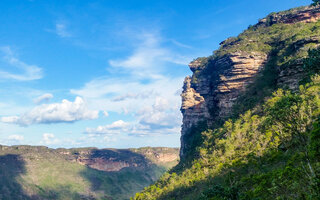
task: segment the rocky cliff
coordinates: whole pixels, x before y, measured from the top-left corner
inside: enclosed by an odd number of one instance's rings
[[[185,79],[183,88],[181,109],[183,116],[183,120],[181,140],[180,163],[154,184],[146,188],[135,196],[135,200],[155,199],[160,200],[174,199],[178,200],[193,199],[294,199],[319,199],[320,193],[320,158],[319,154],[320,136],[320,27],[319,7],[307,6],[271,14],[235,37],[231,37],[221,43],[221,47],[210,56],[198,58],[191,62],[189,66],[193,74]]]
[[[23,155],[26,161],[35,160],[33,159],[39,160],[44,159],[45,155],[49,154],[54,157],[58,157],[67,161],[77,163],[97,170],[109,172],[115,172],[127,168],[142,170],[151,166],[152,165],[156,165],[168,168],[172,167],[177,164],[179,157],[179,148],[155,147],[147,147],[135,149],[108,149],[86,148],[82,148],[66,149],[62,148],[56,149],[51,149],[44,146],[30,146],[26,145],[14,146],[4,146],[0,145],[0,154],[4,154],[7,153]]]
[[[200,122],[210,128],[220,121],[228,117],[232,114],[233,108],[238,98],[246,94],[250,85],[258,79],[260,74],[268,70],[273,79],[259,81],[268,81],[273,82],[272,88],[283,87],[293,89],[297,89],[301,78],[302,66],[301,60],[307,53],[308,49],[316,47],[319,43],[319,36],[314,32],[301,33],[303,28],[310,26],[315,26],[320,16],[320,7],[307,6],[278,13],[273,13],[262,19],[255,26],[250,26],[248,30],[244,32],[237,37],[230,38],[220,43],[221,47],[211,56],[207,57],[197,58],[188,65],[193,73],[192,77],[186,77],[183,86],[181,111],[183,115],[183,121],[181,137],[181,145],[180,156],[183,159],[192,142],[189,138],[193,137],[192,127],[197,128]]]
[[[133,195],[158,179],[164,172],[178,163],[179,155],[179,148],[166,148],[162,147],[154,148],[149,147],[134,149],[98,149],[96,148],[52,149],[42,146],[29,146],[25,145],[15,146],[0,146],[0,199],[24,199],[29,200],[48,199],[128,199]]]
[[[59,154],[68,155],[67,159],[89,167],[97,170],[110,172],[113,171],[119,171],[125,168],[130,168],[142,170],[151,166],[152,165],[157,165],[162,166],[168,168],[172,167],[178,163],[179,157],[177,148],[168,148],[164,147],[154,148],[148,148],[131,149],[94,149],[96,148],[88,149],[74,149],[70,150],[62,149],[58,149]]]

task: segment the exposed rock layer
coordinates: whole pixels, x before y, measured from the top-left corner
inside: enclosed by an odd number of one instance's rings
[[[265,25],[269,26],[277,23],[281,23],[290,24],[300,22],[308,22],[306,23],[312,22],[316,22],[319,18],[320,20],[320,7],[318,6],[310,6],[306,7],[302,7],[299,9],[291,10],[278,13],[274,13],[269,15],[265,18],[261,19],[257,25]]]
[[[150,166],[150,165],[155,164],[162,166],[173,165],[178,162],[179,156],[177,153],[177,149],[165,148],[145,148],[143,149],[136,149],[124,150],[108,149],[96,150],[84,151],[80,151],[73,154],[72,160],[77,162],[80,164],[88,166],[88,167],[102,171],[119,171],[124,168],[134,168],[143,169]]]
[[[134,149],[107,149],[85,148],[64,149],[64,148],[55,149],[51,149],[43,146],[30,146],[26,145],[14,146],[4,146],[0,145],[0,154],[4,152],[8,152],[14,154],[23,152],[26,159],[37,160],[41,160],[47,154],[53,155],[71,162],[75,162],[89,167],[97,170],[110,172],[113,171],[119,171],[125,168],[143,170],[153,165],[161,166],[166,167],[171,167],[178,163],[179,157],[179,149],[175,148],[157,147],[153,148],[149,147]]]
[[[198,122],[205,121],[209,125],[218,117],[222,118],[228,116],[231,110],[231,108],[238,95],[244,90],[246,86],[252,82],[254,77],[263,67],[267,60],[267,55],[256,52],[249,53],[243,52],[236,52],[211,61],[200,71],[200,61],[198,60],[191,62],[189,66],[194,73],[193,77],[186,77],[184,82],[183,91],[181,95],[182,99],[182,105],[181,110],[183,115],[183,119],[181,143],[181,156],[183,156],[184,150],[189,147],[184,141],[184,137],[188,137],[188,132],[192,126],[197,125]]]
[[[247,86],[251,84],[269,61],[272,56],[278,56],[270,53],[246,50],[238,50],[233,53],[228,53],[217,56],[205,57],[199,58],[191,62],[189,66],[194,75],[186,77],[184,82],[183,91],[181,95],[182,99],[181,111],[183,115],[183,122],[181,134],[181,142],[180,157],[183,159],[187,150],[192,145],[188,143],[188,138],[192,138],[192,127],[196,126],[201,122],[210,127],[218,120],[222,120],[229,116],[233,106],[239,96],[246,91]],[[307,23],[316,22],[320,17],[320,6],[314,7],[309,6],[289,11],[271,14],[255,25],[256,28],[261,26],[268,27],[274,24],[280,24]],[[279,65],[274,72],[278,76],[276,84],[280,87],[284,87],[297,90],[299,81],[302,76],[302,60],[297,58],[295,62],[287,64],[281,67]],[[318,45],[320,40],[318,36],[307,37],[301,40],[294,41],[290,47],[291,51],[297,52],[310,43]],[[220,43],[222,49],[232,49],[229,47],[237,48],[239,44],[239,39],[229,39]],[[250,40],[250,37],[247,42],[252,46],[260,41]],[[278,42],[273,42],[274,48],[279,51]]]

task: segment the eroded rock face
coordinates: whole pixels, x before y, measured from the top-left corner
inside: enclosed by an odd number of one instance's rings
[[[205,121],[209,126],[218,118],[222,118],[228,116],[235,101],[241,92],[243,92],[248,84],[252,83],[255,76],[263,67],[268,59],[266,54],[255,52],[250,53],[242,52],[237,52],[201,64],[199,60],[192,61],[189,66],[194,73],[192,77],[186,77],[184,82],[183,91],[181,95],[182,101],[181,111],[183,115],[183,119],[180,156],[183,157],[185,149],[188,148],[188,144],[184,141],[186,136],[188,138],[188,132],[192,126],[196,125],[201,121]]]
[[[299,58],[301,59],[296,59],[295,62],[290,64],[290,66],[286,66],[279,69],[279,75],[277,81],[279,87],[286,88],[293,90],[297,90],[299,87],[299,82],[302,78],[304,75],[303,63],[303,59]],[[305,46],[312,43],[316,45],[313,47],[319,47],[320,41],[320,36],[313,36],[311,37],[302,39],[297,41],[292,44],[292,49],[293,47],[295,51],[299,51],[301,49],[305,48]]]
[[[284,12],[273,14],[270,15],[265,18],[261,19],[257,25],[260,26],[260,25],[264,25],[269,26],[274,24],[279,23],[291,24],[299,22],[304,22],[308,23],[311,22],[315,22],[320,19],[320,7],[318,6],[307,6],[309,7],[304,7],[291,12]]]
[[[135,169],[142,170],[155,164],[161,166],[174,166],[179,161],[178,149],[161,147],[157,148],[150,148],[130,149],[126,150],[126,149],[119,150],[115,149],[93,149],[78,151],[71,154],[67,154],[68,151],[63,151],[59,152],[60,154],[69,155],[72,160],[82,165],[85,165],[89,167],[97,170],[110,172],[113,171],[119,171],[125,168]]]
[[[102,171],[119,171],[124,168],[129,167],[137,167],[137,164],[135,163],[131,163],[132,166],[130,166],[130,164],[126,162],[116,161],[111,160],[113,159],[99,158],[77,158],[77,162],[80,164],[88,166],[88,167]]]
[[[294,37],[286,38],[293,43],[288,46],[284,45],[285,41],[279,37],[272,41],[265,42],[273,51],[255,49],[251,51],[247,48],[245,48],[243,42],[247,42],[247,46],[253,46],[259,43],[256,38],[230,38],[220,43],[221,47],[216,55],[207,58],[203,57],[193,61],[188,65],[193,73],[192,77],[186,77],[184,82],[183,91],[181,95],[182,99],[181,111],[183,115],[183,122],[181,136],[181,142],[180,157],[183,159],[192,142],[192,127],[198,126],[195,129],[201,130],[199,124],[204,124],[209,128],[217,122],[225,120],[231,113],[233,105],[241,94],[244,93],[248,85],[254,82],[255,78],[271,58],[276,58],[271,63],[275,68],[274,72],[277,79],[275,82],[275,87],[296,90],[303,75],[303,67],[302,60],[309,48],[319,46],[320,41],[320,37],[309,34],[309,36],[299,40],[294,41]],[[296,9],[278,13],[271,14],[257,23],[254,27],[268,27],[277,24],[310,23],[320,20],[320,6],[307,6]],[[284,61],[286,56],[284,52],[292,54],[293,62]],[[241,41],[242,48],[237,49]],[[232,48],[232,52],[227,50]],[[278,61],[283,63],[278,65]]]
[[[240,93],[244,91],[247,85],[253,82],[255,76],[263,67],[266,63],[267,59],[267,54],[257,53],[254,52],[250,53],[239,52],[229,55],[229,67],[224,70],[222,74],[219,75],[220,79],[215,92],[216,94],[214,98],[218,105],[217,106],[219,110],[219,117],[226,117],[231,112],[231,108],[236,100]]]

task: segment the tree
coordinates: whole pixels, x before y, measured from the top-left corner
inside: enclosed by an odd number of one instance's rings
[[[311,0],[314,2],[311,4],[315,6],[320,4],[320,0]]]

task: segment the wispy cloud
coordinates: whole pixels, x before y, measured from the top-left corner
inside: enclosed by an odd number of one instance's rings
[[[105,117],[108,117],[109,115],[110,114],[106,111],[104,111],[102,112]]]
[[[136,49],[134,49],[131,55],[125,58],[121,59],[113,59],[108,61],[110,65],[115,68],[120,68],[128,70],[129,72],[143,77],[146,76],[150,76],[150,72],[155,73],[160,73],[164,67],[166,63],[171,63],[181,65],[186,65],[190,60],[190,58],[178,54],[166,47],[162,45],[163,40],[155,34],[149,33],[144,34],[140,34],[142,39],[140,44],[138,44]]]
[[[145,91],[143,92],[136,93],[130,92],[129,92],[123,95],[119,96],[118,96],[114,98],[113,99],[114,102],[120,101],[124,101],[128,99],[144,99],[149,98],[155,95],[154,91]]]
[[[130,113],[135,113],[137,112],[147,105],[152,106],[158,97],[165,99],[169,102],[168,108],[179,110],[181,102],[180,97],[175,94],[182,86],[184,77],[178,77],[174,78],[159,76],[158,79],[151,80],[145,84],[143,81],[133,79],[129,77],[125,80],[121,78],[101,78],[93,80],[87,83],[81,89],[72,89],[70,92],[75,95],[80,96],[85,98],[92,109],[111,111],[121,113],[125,109]]]
[[[39,104],[46,103],[51,99],[53,98],[53,95],[50,93],[46,93],[38,97],[33,100],[35,104]]]
[[[104,125],[99,126],[95,128],[86,128],[85,133],[89,135],[88,136],[92,137],[99,136],[108,136],[108,138],[112,137],[116,137],[118,135],[122,135],[137,136],[139,137],[148,135],[165,134],[178,134],[180,131],[180,126],[167,127],[163,127],[155,129],[155,128],[148,125],[145,125],[139,122],[125,122],[121,120],[119,120],[110,124]]]
[[[171,101],[170,103],[166,98],[161,97],[157,97],[155,100],[154,104],[152,106],[148,105],[145,106],[140,109],[136,114],[137,118],[139,119],[139,123],[145,126],[149,126],[151,129],[156,130],[171,128],[177,127],[180,126],[181,122],[181,115],[178,109],[177,108],[179,107],[173,108],[170,105]]]
[[[30,65],[25,63],[17,58],[14,54],[10,46],[6,46],[4,47],[0,47],[0,52],[3,54],[2,59],[3,63],[12,67],[16,70],[20,70],[22,72],[18,73],[9,72],[9,68],[8,70],[4,70],[4,66],[0,66],[0,77],[4,79],[10,79],[20,81],[28,81],[40,79],[43,77],[43,72],[41,68],[35,65]]]
[[[56,23],[55,26],[55,33],[60,37],[65,38],[70,37],[73,35],[68,31],[66,23],[59,22],[61,23]]]
[[[85,132],[89,134],[94,134],[113,135],[118,134],[122,132],[129,131],[131,125],[130,124],[130,123],[125,122],[122,120],[118,120],[108,125],[100,126],[99,126],[96,128],[87,128]]]
[[[25,113],[20,116],[15,116],[1,117],[1,121],[5,123],[13,123],[18,124],[22,126],[27,126],[33,124],[47,124],[54,123],[69,122],[73,122],[81,120],[85,120],[94,119],[98,118],[98,111],[90,110],[88,109],[86,104],[82,98],[76,97],[74,103],[64,99],[61,103],[48,104],[44,104],[39,106],[37,106],[30,111]]]
[[[41,139],[40,144],[47,145],[52,145],[57,144],[61,142],[59,139],[55,138],[55,135],[51,133],[44,133],[42,136],[42,141]]]
[[[9,135],[8,138],[9,141],[14,142],[16,143],[21,142],[24,140],[24,136],[20,135]]]
[[[181,114],[179,110],[181,102],[180,96],[175,93],[182,87],[184,76],[172,75],[167,73],[172,71],[172,67],[180,67],[179,65],[187,65],[190,59],[182,56],[171,48],[173,41],[167,39],[163,39],[159,34],[149,33],[143,33],[138,36],[139,40],[128,56],[122,58],[109,60],[109,64],[113,70],[110,71],[111,76],[107,77],[100,77],[86,83],[82,88],[69,90],[72,94],[83,97],[87,100],[92,109],[109,111],[134,117],[134,119],[128,122],[120,121],[114,123],[121,123],[126,125],[117,129],[111,128],[113,124],[102,125],[95,127],[88,127],[85,132],[89,134],[104,135],[117,135],[121,133],[134,136],[139,136],[155,134],[177,134],[180,132],[181,120]],[[184,45],[176,42],[174,46]],[[124,70],[127,74],[122,74]]]
[[[171,39],[171,42],[177,46],[179,47],[191,49],[192,47],[193,46],[187,45],[182,43],[177,41],[178,40]]]
[[[107,135],[112,136],[122,134],[127,134],[133,136],[140,136],[154,134],[177,134],[180,132],[181,122],[181,115],[177,109],[172,108],[169,101],[167,99],[160,97],[156,97],[154,104],[150,106],[148,105],[142,106],[135,114],[135,121],[131,122],[124,122],[123,120],[119,120],[107,125],[101,125],[95,128],[87,128],[85,133],[93,135]]]

